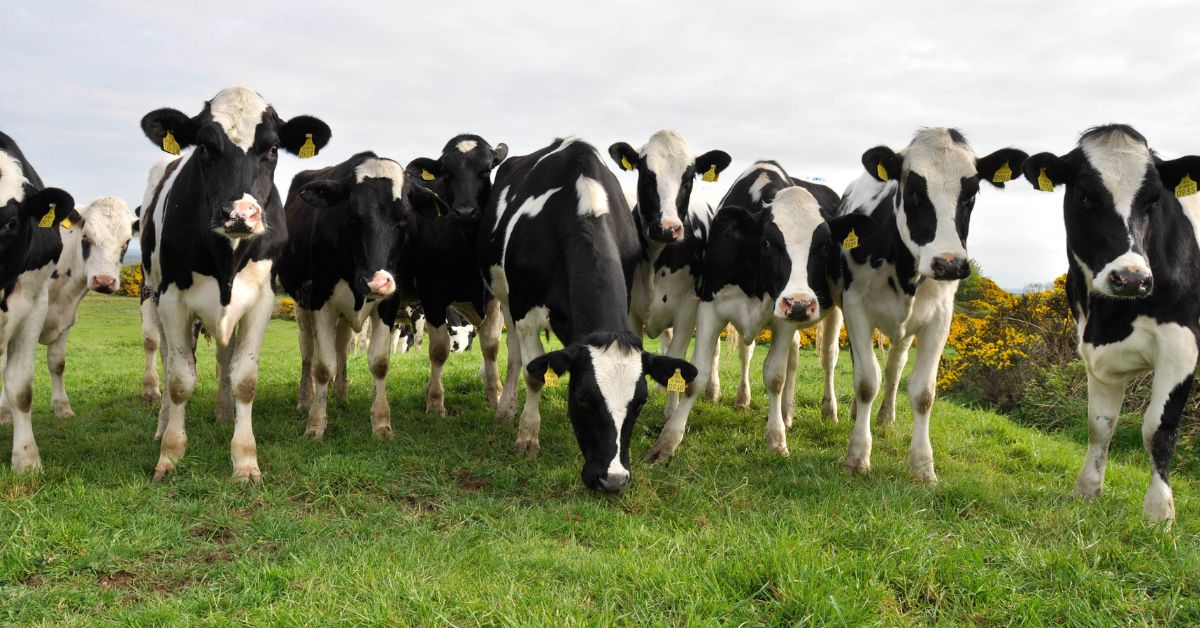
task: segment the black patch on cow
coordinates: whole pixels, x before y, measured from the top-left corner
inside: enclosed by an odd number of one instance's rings
[[[907,176],[903,195],[904,211],[906,218],[906,224],[912,241],[919,246],[931,243],[936,235],[937,221],[936,211],[932,202],[928,195],[927,182],[924,177],[917,173],[911,171]]]
[[[1189,374],[1185,379],[1173,388],[1169,394],[1162,411],[1160,424],[1151,438],[1150,449],[1153,467],[1165,483],[1169,484],[1170,462],[1175,450],[1179,422],[1192,387],[1194,376]]]

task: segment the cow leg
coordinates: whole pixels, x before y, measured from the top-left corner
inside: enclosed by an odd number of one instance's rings
[[[377,437],[393,438],[394,434],[386,386],[390,359],[390,328],[382,322],[377,310],[372,313],[370,321],[371,333],[368,351],[368,363],[374,379],[374,395],[370,415],[373,434]]]
[[[313,342],[313,365],[312,370],[314,389],[304,434],[318,440],[322,439],[327,425],[327,410],[330,385],[336,375],[338,354],[337,341],[337,326],[340,316],[333,311],[329,304],[313,312],[312,320]]]
[[[883,397],[877,417],[879,428],[885,431],[894,430],[896,405],[896,401],[900,380],[909,355],[909,350],[913,342],[914,336],[908,336],[890,345],[884,370],[882,387]],[[910,380],[910,392],[913,387]]]
[[[249,481],[257,484],[261,482],[261,474],[257,460],[256,445],[252,423],[252,411],[257,387],[261,344],[274,306],[274,296],[269,281],[260,286],[258,300],[243,316],[237,336],[237,349],[234,354],[231,368],[236,400],[234,432],[231,443],[232,478],[237,481]]]
[[[337,317],[335,325],[336,335],[335,339],[336,361],[336,375],[333,381],[334,395],[339,402],[345,403],[348,399],[348,383],[347,358],[351,342],[354,342],[353,353],[360,353],[360,337],[354,333],[348,321],[341,317]]]
[[[165,356],[164,371],[167,391],[162,400],[164,412],[160,412],[160,455],[154,471],[154,480],[158,481],[174,470],[186,451],[187,438],[185,427],[186,404],[194,392],[196,381],[196,367],[192,329],[192,317],[177,290],[169,290],[160,297],[158,308]]]
[[[1084,463],[1077,477],[1072,496],[1088,500],[1098,497],[1102,492],[1109,445],[1117,424],[1126,389],[1126,383],[1109,383],[1096,378],[1089,373],[1088,380],[1088,415],[1089,441]]]
[[[227,342],[223,347],[218,341],[215,354],[216,360],[218,387],[216,409],[216,418],[219,423],[230,423],[234,421],[235,408],[231,369],[233,357],[237,347],[239,334],[236,328]]]
[[[735,402],[735,409],[743,411],[749,411],[751,406],[750,368],[755,345],[754,337],[745,338],[738,348],[740,364],[740,375]]]
[[[795,333],[795,326],[779,321],[772,325],[772,339],[764,365],[763,375],[768,401],[768,409],[765,435],[768,448],[771,452],[785,456],[789,454],[786,441],[785,421],[783,415],[782,400],[790,351]]]
[[[312,315],[312,311],[296,307],[296,317],[298,328],[299,345],[301,357],[301,373],[299,383],[297,409],[306,411],[311,405],[313,393],[312,370],[312,362],[314,338]]]
[[[160,401],[162,395],[156,359],[160,351],[161,339],[157,308],[153,298],[146,298],[140,305],[142,324],[142,332],[144,356],[144,365],[142,399],[148,403],[155,403]],[[163,359],[165,369],[165,353]]]
[[[1142,424],[1143,444],[1152,461],[1150,481],[1143,503],[1144,514],[1150,522],[1173,521],[1175,516],[1173,495],[1169,483],[1170,462],[1175,450],[1178,426],[1192,386],[1197,360],[1196,338],[1188,331],[1181,329],[1177,332],[1165,332],[1159,339],[1158,356],[1150,400]]]
[[[872,441],[870,426],[870,417],[872,406],[879,387],[880,372],[872,341],[872,325],[859,308],[853,307],[844,310],[845,322],[850,342],[854,372],[855,402],[852,407],[855,422],[851,432],[847,454],[843,466],[852,473],[864,473],[869,470]]]
[[[70,404],[63,377],[65,371],[67,346],[70,329],[68,328],[50,343],[47,348],[47,361],[52,383],[52,411],[58,418],[70,418],[75,416]]]
[[[921,336],[915,363],[909,378],[908,388],[910,404],[914,422],[911,442],[907,458],[911,475],[919,481],[937,482],[929,431],[932,404],[935,398],[938,367],[949,331],[950,319],[948,315],[945,320],[928,325]],[[903,340],[891,344],[891,351],[906,349],[912,343]]]
[[[426,330],[429,342],[428,350],[431,366],[426,398],[426,413],[446,418],[447,412],[444,403],[444,388],[442,380],[442,370],[448,357],[450,345],[449,326],[448,321],[439,326],[428,326]]]
[[[725,322],[719,319],[714,305],[710,302],[700,303],[697,314],[696,343],[691,360],[697,369],[697,376],[688,386],[674,413],[666,422],[657,440],[645,457],[648,462],[670,458],[682,441],[690,412],[700,394],[705,388],[709,379],[713,362],[712,354],[719,350],[719,333]]]
[[[518,455],[536,456],[540,451],[539,434],[541,421],[539,403],[543,384],[526,377],[526,397],[519,424],[516,451]],[[525,369],[530,362],[543,354],[544,349],[540,339],[540,335],[545,321],[543,316],[535,311],[531,311],[522,319],[516,322],[516,335],[520,346],[521,370]]]
[[[721,396],[721,384],[719,368],[720,356],[720,344],[718,340],[718,350],[714,352],[713,362],[710,379],[705,391],[705,400],[712,404],[719,403]],[[727,330],[727,337],[731,338],[736,336],[736,331],[731,325],[727,325],[725,329]],[[691,331],[695,331],[694,326]]]
[[[159,402],[159,419],[154,438],[154,442],[161,442],[169,421],[171,404],[170,395],[161,395]],[[189,351],[192,358],[193,372],[195,367],[196,344],[198,340],[193,328],[189,327],[189,331],[184,348]],[[167,346],[163,341],[159,346],[159,350],[165,375],[167,362]],[[158,326],[158,337],[164,339],[165,335],[161,321],[156,315],[155,321]]]
[[[33,393],[33,378],[38,340],[46,315],[48,304],[48,296],[43,292],[35,303],[26,320],[14,331],[14,335],[10,340],[3,372],[7,400],[12,414],[13,434],[13,443],[11,459],[12,470],[17,473],[41,470],[42,465],[38,448],[34,437],[31,412]]]
[[[496,410],[504,388],[500,381],[498,366],[499,345],[502,333],[503,319],[498,300],[492,299],[487,303],[485,316],[479,321],[469,321],[477,327],[482,357],[482,372],[487,400],[490,408]]]
[[[795,387],[800,348],[799,331],[794,331],[790,340],[782,400],[782,412],[784,427],[790,429],[793,425],[795,414]]]
[[[688,308],[678,312],[675,319],[670,341],[666,354],[671,357],[686,359],[687,350],[691,342],[696,322],[696,308]],[[669,420],[679,403],[679,393],[668,392],[666,401],[664,418]],[[714,365],[719,354],[718,350],[714,354]],[[716,393],[719,399],[719,386]],[[712,372],[714,377],[716,372],[714,368]],[[710,382],[709,391],[711,392],[712,387]]]
[[[516,333],[515,323],[507,306],[501,305],[501,312],[504,324],[507,328],[506,342],[508,351],[506,376],[497,405],[494,417],[494,423],[507,423],[515,416],[517,405],[517,394],[522,366],[520,342]]]
[[[839,339],[842,322],[841,308],[832,308],[821,321],[818,336],[820,359],[823,375],[822,418],[832,423],[838,423],[838,406],[834,383],[836,366],[840,350]]]
[[[3,385],[3,381],[0,381],[0,425],[7,425],[12,423],[12,413],[7,396],[7,388]],[[6,355],[2,352],[5,348],[0,345],[0,380],[3,380],[3,373],[7,363]]]

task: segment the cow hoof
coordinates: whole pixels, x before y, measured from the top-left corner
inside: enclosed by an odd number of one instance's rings
[[[895,410],[893,406],[885,404],[881,406],[876,418],[877,422],[880,427],[888,426],[889,427],[895,423]]]
[[[377,438],[393,439],[395,435],[393,428],[390,424],[385,425],[380,425],[373,427],[373,435]]]
[[[167,459],[163,458],[157,464],[151,481],[160,482],[169,474],[175,470],[175,464]]]
[[[527,439],[518,439],[515,448],[517,456],[526,456],[532,458],[538,456],[540,452],[540,442],[535,438],[531,438]]]
[[[323,440],[324,426],[307,425],[303,437],[309,437],[316,441]]]
[[[426,409],[426,414],[433,415],[442,418],[446,418],[448,415],[447,411],[443,404],[439,403],[438,404],[428,403]]]
[[[54,402],[52,405],[52,410],[55,416],[59,418],[73,418],[75,414],[69,402]]]
[[[665,434],[658,439],[658,440],[644,456],[645,461],[652,462],[664,461],[670,459],[674,454],[679,442],[679,439],[669,438],[664,438]]]
[[[747,401],[744,403],[739,402],[735,404],[734,409],[740,412],[747,412],[747,413],[751,411],[751,407],[749,401]]]
[[[774,432],[768,431],[766,435],[767,447],[770,452],[786,457],[789,455],[785,432]]]
[[[248,482],[256,485],[261,484],[261,473],[256,462],[249,462],[235,466],[233,473],[232,479],[237,482]]]
[[[141,397],[144,402],[148,404],[156,404],[161,403],[161,393],[156,388],[143,390]]]
[[[822,419],[830,423],[834,424],[838,423],[838,414],[837,405],[830,399],[823,399],[821,409]]]
[[[866,474],[870,469],[870,463],[869,458],[854,456],[847,456],[842,466],[852,475],[859,475]]]
[[[39,472],[43,469],[38,448],[34,445],[27,445],[21,453],[14,453],[11,460],[12,469],[15,473],[20,474]]]
[[[919,463],[910,463],[910,473],[915,481],[926,483],[935,484],[939,481],[934,469],[934,465],[932,460]]]
[[[1148,492],[1144,500],[1144,513],[1147,519],[1150,523],[1171,522],[1175,519],[1175,511],[1173,497],[1169,495],[1156,494],[1153,490]]]
[[[0,425],[8,425],[12,423],[12,416],[11,411],[5,403],[4,405],[0,405]]]
[[[296,408],[299,411],[307,412],[310,408],[312,402],[308,401],[302,400],[297,403]]]
[[[719,389],[706,391],[705,398],[706,401],[711,404],[719,404],[721,397],[721,391]]]
[[[794,413],[786,413],[783,418],[783,422],[786,429],[791,429],[793,425],[794,421]]]

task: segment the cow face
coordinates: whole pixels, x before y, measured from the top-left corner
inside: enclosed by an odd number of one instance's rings
[[[476,334],[474,326],[465,323],[458,325],[450,325],[449,329],[450,339],[450,347],[452,352],[465,352],[469,349]]]
[[[1149,225],[1163,204],[1175,202],[1173,196],[1185,176],[1192,181],[1200,180],[1200,157],[1191,156],[1171,161],[1157,162],[1144,137],[1133,128],[1123,125],[1107,125],[1084,132],[1075,150],[1061,157],[1042,152],[1029,158],[1023,168],[1024,177],[1037,189],[1051,192],[1056,185],[1065,184],[1064,213],[1069,261],[1083,276],[1090,292],[1108,297],[1137,298],[1148,296],[1153,290],[1153,274],[1146,256],[1145,244]]]
[[[1002,149],[983,158],[977,158],[961,133],[953,129],[935,128],[919,130],[909,146],[897,154],[884,145],[864,152],[862,162],[868,173],[878,181],[900,180],[899,202],[896,207],[896,221],[901,239],[915,260],[917,271],[923,276],[939,280],[958,280],[969,276],[966,245],[970,219],[981,180],[999,188],[1019,170],[1027,154],[1014,148]]]
[[[72,216],[70,231],[79,230],[79,248],[87,288],[106,294],[112,294],[118,289],[121,265],[133,234],[134,217],[123,200],[115,197],[99,197],[85,207],[77,209],[77,216]],[[66,236],[64,244],[70,236]]]
[[[166,152],[177,153],[183,148],[196,147],[185,159],[192,178],[203,194],[203,204],[207,206],[209,226],[216,233],[233,240],[260,235],[267,229],[263,208],[276,196],[273,180],[279,147],[303,157],[314,156],[328,141],[331,134],[329,127],[316,118],[300,116],[284,122],[260,95],[244,87],[236,87],[220,91],[204,108],[200,114],[191,118],[174,109],[159,109],[144,116],[141,125],[148,138]]]
[[[369,300],[380,299],[391,295],[396,289],[396,274],[408,224],[416,205],[424,211],[438,212],[443,207],[432,193],[413,183],[399,164],[393,160],[370,157],[358,164],[352,176],[341,180],[312,180],[299,189],[299,194],[304,201],[323,210],[342,212],[348,234],[348,245],[356,266],[352,290]],[[425,209],[426,205],[434,205],[435,209]]]
[[[636,170],[638,174],[637,193],[637,209],[645,237],[657,242],[672,243],[682,241],[685,237],[683,223],[687,218],[693,182],[698,175],[709,181],[716,181],[719,173],[730,164],[731,158],[725,151],[713,150],[697,157],[692,152],[682,135],[674,131],[663,130],[655,133],[640,151],[635,151],[628,143],[618,142],[609,147],[609,154],[619,167],[628,171]]]
[[[540,356],[528,363],[527,376],[539,385],[544,384],[547,370],[553,370],[556,375],[571,374],[568,389],[568,414],[585,462],[580,476],[585,485],[595,491],[613,493],[621,491],[630,479],[629,443],[635,421],[647,397],[646,376],[663,385],[678,371],[689,384],[697,374],[696,368],[684,360],[642,352],[639,339],[630,334],[597,333],[564,349]]]
[[[7,153],[0,151],[0,289],[6,288],[12,284],[21,272],[23,259],[28,250],[33,231],[39,228],[50,228],[60,223],[73,210],[74,201],[70,195],[58,188],[47,188],[36,192],[24,176],[21,164]]]
[[[409,163],[406,169],[409,176],[441,197],[451,209],[450,216],[457,222],[470,223],[479,220],[491,191],[491,172],[507,157],[508,147],[503,142],[493,148],[481,136],[465,134],[452,138],[446,145],[440,159],[418,158]]]

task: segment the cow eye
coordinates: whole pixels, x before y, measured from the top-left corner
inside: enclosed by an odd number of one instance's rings
[[[18,222],[16,218],[10,218],[3,226],[3,232],[7,233],[15,231],[17,227],[17,222]]]

